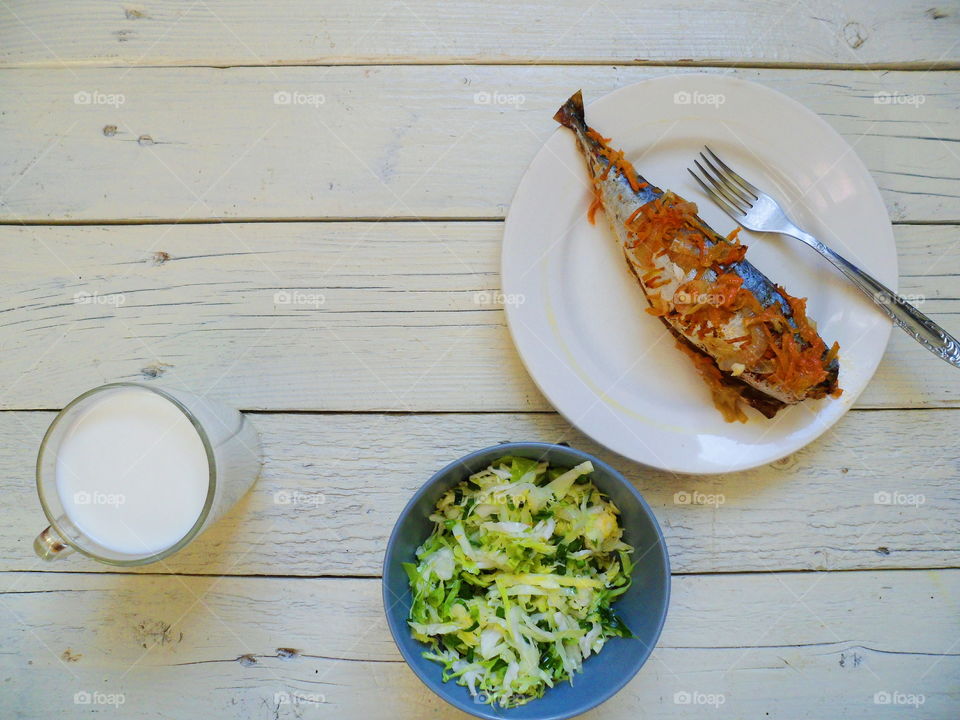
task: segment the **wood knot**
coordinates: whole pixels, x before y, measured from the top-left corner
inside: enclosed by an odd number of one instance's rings
[[[786,471],[794,469],[799,464],[794,455],[789,455],[773,462],[771,465],[775,468],[782,471]]]
[[[852,21],[845,24],[842,31],[845,40],[851,49],[857,49],[863,45],[867,39],[866,29],[858,22]]]
[[[171,364],[159,362],[148,365],[141,369],[140,374],[146,379],[155,379],[164,375],[168,368],[173,367],[173,365]]]

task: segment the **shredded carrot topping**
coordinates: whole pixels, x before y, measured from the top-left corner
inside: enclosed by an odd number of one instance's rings
[[[727,359],[720,367],[732,367],[736,364],[747,370],[764,376],[768,382],[796,397],[822,397],[831,390],[824,386],[830,375],[830,365],[836,354],[829,351],[806,314],[805,300],[792,297],[781,287],[777,288],[787,305],[786,311],[776,300],[765,308],[733,269],[745,256],[747,248],[738,239],[739,227],[724,238],[710,231],[696,216],[696,206],[668,192],[638,209],[626,221],[631,250],[641,262],[641,267],[653,265],[653,259],[665,254],[688,278],[674,290],[672,307],[666,312],[658,305],[655,314],[668,319],[689,337],[712,338],[711,350]],[[715,388],[711,373],[697,363],[701,373],[712,388],[715,402],[727,418],[738,419],[728,406],[731,395],[743,390],[727,384]],[[723,329],[739,316],[746,330],[757,329],[728,340],[722,336]],[[647,281],[649,273],[641,278],[645,286],[652,290],[665,284],[658,271],[653,283]]]
[[[600,185],[594,184],[594,191],[593,198],[587,213],[587,218],[591,225],[595,225],[595,217],[597,210],[603,208],[602,198],[599,186]]]
[[[688,337],[696,337],[709,344],[710,353],[701,352],[685,343],[678,344],[691,357],[710,388],[715,403],[728,421],[747,419],[738,405],[747,386],[731,381],[725,373],[738,375],[745,371],[764,377],[767,382],[796,397],[823,398],[828,392],[836,397],[842,392],[831,379],[831,366],[840,351],[836,342],[829,350],[806,314],[806,299],[792,297],[781,287],[776,287],[785,305],[776,299],[764,307],[735,268],[744,259],[748,247],[739,241],[740,226],[721,237],[698,218],[696,205],[668,192],[634,210],[625,222],[628,238],[625,248],[636,267],[649,269],[639,276],[645,290],[654,290],[675,281],[665,265],[654,261],[664,257],[684,273],[669,302],[656,292],[647,292],[650,314],[667,319]],[[594,196],[588,211],[589,222],[594,223],[596,211],[604,206],[599,184],[615,169],[636,192],[649,185],[641,180],[623,153],[608,146],[609,139],[589,128],[586,135],[599,145],[597,151],[608,162],[595,182]],[[738,317],[744,331],[731,339],[724,336],[724,329]]]
[[[601,145],[600,152],[608,161],[608,165],[601,179],[606,178],[612,168],[616,168],[628,181],[633,191],[638,192],[641,186],[636,172],[631,163],[625,159],[623,151],[613,150],[605,145]]]
[[[599,145],[599,153],[607,159],[608,163],[600,179],[605,180],[614,167],[628,181],[633,191],[637,192],[642,188],[649,187],[648,183],[640,181],[632,164],[626,160],[622,151],[615,150],[608,145],[610,138],[605,138],[592,128],[588,128],[586,135]]]
[[[605,145],[610,142],[611,138],[605,138],[597,132],[592,128],[588,128],[586,133],[588,137],[601,144]]]

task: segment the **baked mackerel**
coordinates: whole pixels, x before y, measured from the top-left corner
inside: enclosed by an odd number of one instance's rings
[[[647,311],[660,318],[675,336],[679,348],[688,354],[710,388],[715,404],[728,421],[747,421],[742,405],[750,405],[769,419],[784,406],[827,396],[838,396],[838,343],[828,348],[806,311],[806,299],[792,297],[745,259],[747,247],[737,240],[738,228],[727,236],[719,235],[698,216],[696,205],[648,183],[610,142],[586,124],[582,96],[578,90],[553,117],[572,131],[586,161],[595,194],[587,216],[593,223],[596,211],[602,209],[623,251],[626,260],[651,306]]]

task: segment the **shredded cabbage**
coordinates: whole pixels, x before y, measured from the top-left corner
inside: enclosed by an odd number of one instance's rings
[[[542,696],[547,688],[573,677],[587,657],[600,651],[609,637],[634,637],[610,606],[630,585],[632,547],[622,541],[617,507],[588,480],[594,466],[588,461],[568,470],[549,467],[547,463],[508,455],[444,493],[430,517],[436,524],[432,535],[417,549],[417,563],[404,563],[413,598],[408,622],[414,638],[431,646],[422,655],[443,665],[443,681],[455,679],[478,701],[512,708]]]

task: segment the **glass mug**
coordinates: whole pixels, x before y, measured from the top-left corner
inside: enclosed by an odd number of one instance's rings
[[[38,557],[49,561],[77,551],[100,562],[121,566],[137,566],[157,561],[179,551],[232,507],[258,479],[262,466],[262,453],[258,431],[241,412],[192,393],[126,382],[95,387],[73,400],[54,418],[41,443],[36,470],[37,489],[43,510],[50,524],[33,542]]]

